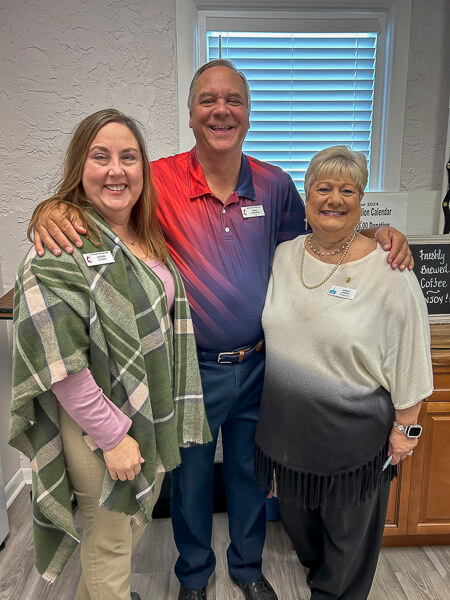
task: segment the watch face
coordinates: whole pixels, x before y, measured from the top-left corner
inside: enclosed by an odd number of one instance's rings
[[[420,437],[420,436],[422,432],[422,427],[419,425],[412,425],[414,426],[409,426],[407,429],[407,436],[411,438],[415,438]]]

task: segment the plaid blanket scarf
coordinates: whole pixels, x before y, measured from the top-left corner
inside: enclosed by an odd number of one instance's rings
[[[31,461],[32,475],[35,558],[36,567],[46,580],[53,581],[60,574],[79,541],[73,518],[71,484],[66,472],[59,422],[58,403],[51,390],[52,384],[88,366],[97,383],[108,397],[133,420],[129,434],[136,439],[145,460],[140,474],[132,481],[114,481],[106,468],[100,504],[105,508],[131,515],[142,525],[150,520],[154,480],[158,459],[168,471],[180,464],[179,446],[209,442],[211,437],[205,414],[190,311],[181,279],[170,258],[167,263],[175,282],[173,334],[163,284],[153,271],[131,253],[98,215],[91,215],[102,234],[103,242],[99,248],[84,238],[82,250],[75,249],[73,255],[64,254],[57,258],[48,251],[41,258],[31,249],[19,269],[14,296],[14,328],[13,383],[10,444],[22,451]],[[85,260],[87,254],[110,251],[114,261],[108,264],[89,266]],[[102,457],[102,452],[87,434],[85,439],[91,449]]]

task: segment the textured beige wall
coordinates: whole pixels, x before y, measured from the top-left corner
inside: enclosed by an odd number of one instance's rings
[[[146,131],[150,156],[157,157],[174,153],[178,149],[176,80],[175,0],[98,0],[90,2],[79,0],[3,0],[0,4],[0,126],[2,134],[0,145],[0,187],[2,191],[0,213],[0,256],[5,287],[12,286],[14,274],[27,246],[25,239],[26,224],[36,203],[48,195],[58,178],[62,155],[74,126],[86,115],[102,108],[115,107],[139,119]]]
[[[450,22],[450,0],[413,0],[412,5],[410,43],[404,129],[401,181],[401,190],[440,190],[442,185],[444,162],[444,153],[446,141],[448,108],[450,89],[450,49],[448,29]],[[419,206],[417,212],[420,217]]]

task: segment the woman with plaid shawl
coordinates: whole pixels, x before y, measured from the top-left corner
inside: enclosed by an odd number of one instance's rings
[[[108,108],[83,119],[69,144],[61,185],[52,199],[77,208],[87,232],[83,248],[57,258],[48,251],[40,258],[32,248],[22,263],[17,278],[14,303],[13,399],[10,443],[30,457],[33,476],[33,500],[35,563],[45,580],[55,581],[80,540],[72,516],[72,499],[74,493],[84,523],[81,544],[82,573],[76,596],[76,600],[130,600],[131,554],[149,520],[161,486],[164,471],[174,469],[180,462],[179,447],[211,440],[204,409],[193,330],[183,284],[167,252],[156,218],[156,198],[151,182],[147,155],[142,135],[135,122],[118,111]],[[39,214],[35,214],[30,224],[30,232]]]

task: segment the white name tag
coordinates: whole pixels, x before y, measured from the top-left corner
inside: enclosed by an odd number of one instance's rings
[[[264,209],[262,205],[255,205],[251,206],[241,207],[243,218],[249,218],[254,217],[265,216],[265,214]]]
[[[88,266],[94,266],[104,264],[114,263],[115,261],[110,251],[102,251],[100,252],[83,254],[83,258]]]
[[[343,287],[342,286],[332,285],[328,291],[328,295],[352,300],[354,299],[358,291],[355,289]]]

